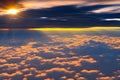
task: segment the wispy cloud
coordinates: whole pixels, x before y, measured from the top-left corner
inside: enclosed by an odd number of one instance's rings
[[[11,1],[7,0],[0,0],[0,5],[1,7],[0,8],[5,8],[14,7],[18,7],[21,9],[19,10],[33,9],[48,8],[57,6],[70,5],[82,6],[91,5],[97,5],[112,4],[118,4],[119,2],[119,0],[108,0],[110,1],[106,0],[9,0]]]
[[[108,6],[110,7],[106,7],[94,10],[93,10],[89,12],[96,13],[120,13],[120,6]]]
[[[110,18],[106,19],[104,19],[102,20],[109,21],[120,21],[120,18]]]

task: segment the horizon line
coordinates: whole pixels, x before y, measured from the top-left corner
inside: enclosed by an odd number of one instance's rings
[[[48,31],[62,31],[60,30],[65,31],[73,31],[71,30],[75,31],[86,30],[109,30],[116,29],[120,29],[120,27],[111,27],[113,26],[109,27],[103,27],[97,26],[99,27],[94,26],[96,27],[89,27],[85,28],[87,27],[83,28],[85,27],[79,28],[68,28],[70,27],[66,28],[67,27],[63,28],[55,27],[57,28],[53,27],[49,28],[45,27],[47,28],[0,28],[0,30],[35,30]]]

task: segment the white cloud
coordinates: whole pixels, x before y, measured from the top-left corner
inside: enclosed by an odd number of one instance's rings
[[[120,6],[110,6],[108,7],[102,8],[91,11],[89,12],[96,13],[120,13]]]
[[[120,18],[110,18],[106,19],[104,19],[102,20],[109,21],[120,21]]]

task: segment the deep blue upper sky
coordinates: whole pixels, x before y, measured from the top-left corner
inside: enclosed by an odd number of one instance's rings
[[[26,10],[22,11],[18,14],[19,16],[1,15],[0,18],[0,27],[3,28],[5,27],[10,28],[10,27],[15,28],[28,28],[32,27],[36,28],[41,27],[85,27],[102,26],[103,27],[108,26],[106,27],[113,26],[120,26],[120,5],[118,0],[115,0],[117,3],[114,2],[113,4],[109,3],[112,2],[114,0],[109,0],[111,1],[109,2],[107,0],[103,1],[97,0],[91,0],[91,2],[90,2],[86,0],[86,4],[79,4],[73,3],[73,1],[66,1],[66,3],[64,2],[62,6],[59,0],[57,1],[60,3],[55,3],[55,1],[51,1],[47,0],[42,2],[43,1],[38,0],[34,0],[37,2],[41,2],[42,3],[40,4],[36,4],[35,8],[34,5],[26,7],[23,6],[23,4],[20,5],[19,2],[22,1],[24,2],[20,2],[26,4],[27,4],[30,2],[26,0],[19,0],[15,2],[14,1],[16,0],[13,0],[13,4],[16,3],[22,8],[20,9],[24,9]],[[3,0],[0,0],[0,2],[5,3]],[[2,6],[0,10],[2,10],[4,9]],[[41,4],[44,6],[42,9]],[[79,1],[75,1],[76,2],[80,2],[81,0]],[[44,5],[46,4],[48,4],[48,6]],[[52,3],[52,5],[50,4],[48,3]],[[10,1],[7,2],[10,3]],[[89,5],[87,4],[90,3]],[[69,2],[69,4],[67,3]],[[6,6],[5,4],[4,6]]]

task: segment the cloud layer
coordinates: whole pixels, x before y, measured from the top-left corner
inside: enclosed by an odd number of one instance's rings
[[[119,4],[119,0],[108,0],[110,1],[106,0],[0,0],[1,9],[2,8],[16,7],[20,7],[22,11],[23,8],[23,10],[28,9],[33,9],[48,8],[57,6],[70,5],[85,6],[90,5],[101,5],[105,4],[103,5],[108,4]]]
[[[19,37],[10,38],[13,35],[9,34],[9,40],[13,39],[12,40],[16,43],[12,46],[13,45],[0,45],[0,79],[25,80],[29,79],[40,80],[40,79],[45,80],[75,80],[73,79],[80,80],[100,80],[109,79],[113,80],[115,79],[119,79],[120,71],[119,72],[120,60],[120,53],[119,55],[120,49],[120,38],[119,31],[114,30],[112,31],[105,31],[107,32],[101,31],[97,31],[91,32],[87,31],[73,32],[43,32],[49,38],[44,38],[44,40],[51,38],[47,41],[40,41],[40,37],[41,35],[36,36],[39,37],[37,41],[35,37],[34,39],[34,35],[32,40],[28,38],[24,40],[24,37],[21,37],[21,39],[16,39]],[[5,39],[3,35],[1,42],[4,43]],[[23,43],[23,41],[26,41],[25,44],[20,45],[18,44]],[[31,34],[36,34],[37,30],[36,32],[32,32]],[[18,34],[14,36],[19,36],[22,34]],[[119,36],[114,36],[113,34],[117,35]],[[6,44],[11,44],[11,42],[10,42]]]
[[[26,0],[24,0],[20,3],[22,4],[26,7],[24,8],[32,8],[32,9],[36,8],[34,9],[39,8],[48,8],[56,6],[69,5],[75,5],[82,6],[93,5],[97,5],[110,4],[119,4],[119,0],[108,0],[110,1],[106,0],[41,0],[43,1],[39,0],[30,0],[32,1]]]

